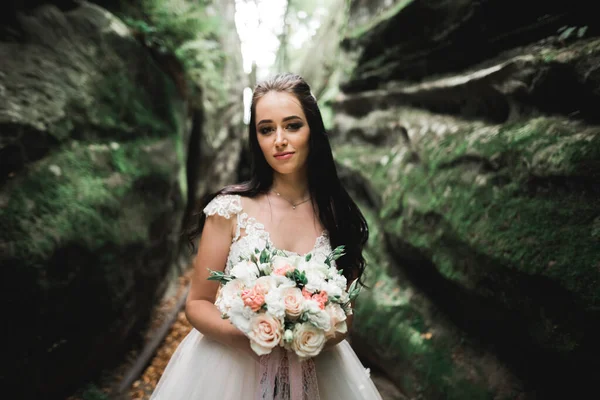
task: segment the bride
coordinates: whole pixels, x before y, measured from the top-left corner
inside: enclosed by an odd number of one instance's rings
[[[359,209],[340,183],[320,111],[308,84],[299,75],[281,74],[258,84],[253,93],[249,131],[249,142],[252,155],[252,179],[244,184],[226,187],[210,197],[192,237],[201,232],[191,285],[185,308],[187,318],[194,328],[181,343],[169,362],[151,398],[155,400],[186,400],[190,399],[225,400],[255,399],[261,377],[261,358],[252,351],[248,338],[228,321],[223,319],[215,304],[219,282],[208,280],[209,269],[227,272],[242,256],[266,246],[284,251],[289,255],[308,255],[321,261],[338,245],[345,245],[345,255],[337,260],[337,267],[342,269],[349,283],[361,277],[365,267],[362,249],[368,238],[367,224]],[[382,399],[369,376],[346,339],[346,334],[337,333],[326,344],[324,350],[312,361],[316,373],[318,394],[304,395],[304,399]],[[277,393],[275,389],[263,399],[287,399],[290,393]],[[347,326],[351,329],[352,315],[348,315]]]

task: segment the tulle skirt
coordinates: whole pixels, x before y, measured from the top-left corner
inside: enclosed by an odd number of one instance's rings
[[[248,355],[203,336],[197,329],[192,329],[179,346],[169,362],[150,400],[254,400],[260,376],[260,364]],[[381,399],[380,395],[365,369],[348,342],[344,340],[333,348],[322,353],[314,359],[316,368],[320,400],[372,400]]]

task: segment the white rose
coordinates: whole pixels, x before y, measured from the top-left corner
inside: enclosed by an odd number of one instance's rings
[[[328,281],[330,282],[325,282],[321,285],[322,287],[321,291],[322,290],[326,292],[330,298],[333,297],[338,296],[342,297],[343,290],[333,283],[334,282]]]
[[[220,312],[231,318],[232,313],[238,312],[239,314],[244,309],[245,305],[240,295],[245,286],[243,282],[238,279],[235,279],[228,282],[224,285],[220,287],[215,304],[215,305]]]
[[[318,302],[314,300],[310,299],[305,299],[304,304],[304,311],[308,313],[317,313],[321,311],[322,311]]]
[[[274,281],[276,286],[282,289],[286,287],[296,287],[296,282],[284,276],[276,275],[270,275],[270,276]]]
[[[229,274],[232,275],[237,279],[238,279],[248,286],[250,286],[254,281],[258,277],[259,273],[258,267],[253,263],[249,261],[242,261],[233,266]]]
[[[329,315],[331,324],[330,329],[325,332],[326,337],[329,338],[334,337],[336,332],[343,333],[347,333],[347,325],[346,320],[347,318],[345,313],[341,306],[337,304],[328,304],[325,308],[325,312]]]
[[[304,259],[305,261],[305,257],[298,255],[293,255],[293,254],[286,257],[292,261],[292,265],[296,266],[297,267]]]
[[[281,292],[282,288],[272,288],[265,296],[265,304],[266,302],[268,312],[274,316],[283,319],[285,316],[285,306]]]
[[[231,323],[245,334],[248,334],[250,327],[250,323],[251,319],[255,314],[250,307],[244,305],[242,298],[237,299],[231,303],[231,307],[227,314]]]
[[[239,279],[233,279],[223,285],[219,290],[222,297],[231,297],[240,296],[242,290],[246,288],[246,287],[243,281]]]
[[[297,319],[302,313],[304,308],[303,304],[305,300],[300,289],[296,287],[286,287],[281,290],[281,294],[286,314],[291,320]]]
[[[317,312],[309,312],[306,314],[308,321],[318,328],[326,332],[330,330],[331,326],[331,317],[326,311],[319,308]]]
[[[281,269],[288,265],[294,267],[296,266],[297,260],[292,257],[276,256],[272,258],[271,263],[273,270]]]
[[[339,287],[343,290],[345,291],[347,288],[347,279],[342,275],[340,275],[336,273],[331,279],[331,280],[335,285]]]
[[[328,279],[334,279],[336,275],[339,275],[338,270],[338,269],[332,266],[333,267],[328,268],[327,272],[326,274]]]
[[[308,270],[304,272],[308,281],[308,282],[305,286],[306,289],[311,292],[322,291],[322,287],[325,282],[325,275],[319,271],[313,270]]]
[[[255,290],[264,295],[266,295],[270,290],[274,289],[277,285],[277,283],[273,276],[261,276],[255,281],[254,286]]]
[[[325,263],[319,262],[315,260],[311,259],[310,261],[301,261],[301,262],[298,267],[299,270],[309,272],[309,271],[316,272],[320,273],[323,277],[323,278],[327,277],[329,268]]]
[[[280,320],[272,316],[268,313],[260,313],[253,317],[250,322],[250,330],[248,334],[251,347],[256,354],[261,355],[269,354],[273,348],[279,344],[282,338],[283,332],[283,326]]]
[[[294,338],[291,344],[292,350],[297,354],[299,358],[304,359],[317,356],[322,350],[326,342],[326,339],[323,331],[308,323],[303,323],[301,324],[297,324],[294,328]]]

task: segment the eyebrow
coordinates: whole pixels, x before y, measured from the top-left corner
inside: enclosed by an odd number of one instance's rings
[[[292,115],[294,116],[289,116],[284,118],[282,121],[283,122],[294,119],[298,119],[302,120],[302,118],[298,116]],[[257,126],[266,123],[271,123],[274,121],[270,120],[260,120],[262,121],[258,122]]]

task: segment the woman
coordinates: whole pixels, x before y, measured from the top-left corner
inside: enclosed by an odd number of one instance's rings
[[[192,236],[202,233],[195,262],[190,292],[186,304],[186,316],[194,328],[179,346],[169,363],[152,397],[158,400],[211,399],[254,399],[261,377],[261,358],[251,350],[248,338],[221,315],[214,305],[219,283],[207,280],[209,273],[208,269],[228,272],[240,257],[268,245],[289,254],[304,255],[309,254],[321,261],[338,245],[345,245],[346,254],[337,261],[337,267],[342,269],[349,282],[362,276],[365,264],[362,249],[368,238],[367,224],[360,211],[340,183],[320,111],[307,83],[298,75],[282,74],[257,85],[253,95],[249,128],[249,142],[253,159],[251,180],[245,184],[227,187],[218,192],[204,208],[205,219],[201,217],[199,225]],[[363,366],[345,339],[347,334],[337,334],[327,342],[325,349],[314,360],[320,399],[377,399],[381,398]],[[346,321],[350,330],[352,319],[351,314]],[[286,398],[281,393],[275,398]],[[273,398],[272,392],[265,397]]]

